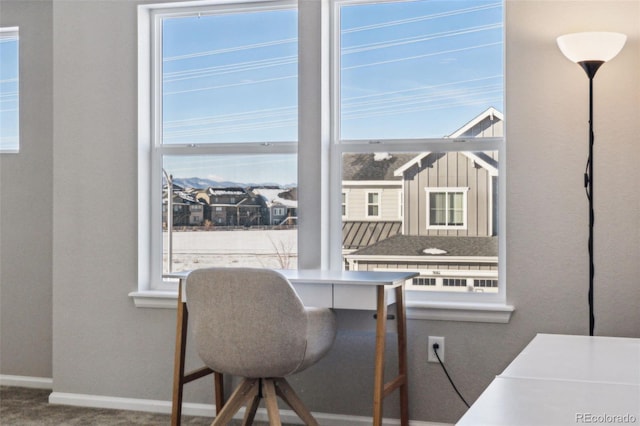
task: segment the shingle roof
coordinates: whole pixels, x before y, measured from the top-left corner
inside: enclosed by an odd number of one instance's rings
[[[393,172],[407,162],[417,155],[414,153],[394,153],[387,156],[381,155],[381,153],[375,154],[368,153],[364,154],[360,153],[344,154],[343,159],[343,180],[348,181],[377,180],[402,181],[402,176],[394,176]]]
[[[448,257],[498,257],[498,237],[439,236],[418,236],[396,235],[381,241],[375,244],[356,251],[351,255],[374,256],[421,256],[427,258],[435,255],[424,254],[424,250],[431,249],[439,249],[447,253],[436,254],[436,256]]]

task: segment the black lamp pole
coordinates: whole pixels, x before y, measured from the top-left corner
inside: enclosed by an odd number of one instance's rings
[[[604,61],[584,61],[578,63],[585,71],[589,79],[589,150],[587,166],[587,170],[584,177],[586,191],[589,204],[589,237],[588,241],[589,263],[589,288],[588,293],[589,315],[589,335],[593,337],[595,324],[594,309],[594,277],[595,273],[594,262],[594,218],[593,195],[593,149],[594,143],[593,120],[593,79],[597,71]]]

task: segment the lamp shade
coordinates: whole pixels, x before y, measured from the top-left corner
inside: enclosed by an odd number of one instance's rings
[[[621,33],[607,32],[582,32],[563,35],[557,38],[557,44],[564,55],[570,60],[576,63],[588,61],[599,61],[606,62],[614,58],[621,50],[625,43],[627,36]]]

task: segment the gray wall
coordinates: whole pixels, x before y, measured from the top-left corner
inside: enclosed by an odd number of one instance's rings
[[[49,109],[51,72],[45,68],[23,72],[42,73],[38,79],[44,102],[23,102],[24,138],[25,151],[19,157],[2,159],[2,359],[1,374],[47,375],[51,369],[49,323],[36,318],[53,310],[53,375],[55,392],[170,400],[175,310],[136,309],[127,294],[137,287],[136,186],[136,2],[114,1],[56,1],[53,8],[53,108]],[[437,364],[425,364],[427,335],[446,336],[447,365],[463,394],[472,402],[537,332],[586,334],[587,218],[582,178],[587,152],[587,79],[582,70],[562,57],[554,42],[559,34],[590,29],[608,29],[627,33],[631,37],[622,53],[598,72],[595,81],[597,334],[640,337],[640,167],[640,1],[507,1],[507,104],[508,301],[517,308],[509,325],[415,320],[409,322],[411,419],[455,422],[465,411]],[[301,374],[293,383],[313,411],[369,415],[373,342],[368,332],[342,332],[331,354],[317,366]],[[48,4],[2,1],[2,6],[15,7],[23,22],[44,20],[43,28],[50,28]],[[211,402],[209,381],[187,385],[187,401]],[[36,332],[42,335],[37,343],[7,350],[20,337]],[[26,149],[29,131],[43,149],[35,153]],[[45,41],[35,49],[43,62],[49,57]],[[19,175],[29,197],[9,183]],[[397,416],[394,397],[386,404],[388,417]],[[28,349],[44,352],[43,360],[29,360]],[[39,214],[33,212],[35,193],[39,195]],[[198,365],[194,353],[189,353],[188,365]],[[53,304],[46,299],[53,281]],[[32,219],[18,222],[24,210]],[[53,151],[49,117],[53,117]],[[41,219],[53,210],[53,221]],[[29,296],[18,293],[29,285]]]
[[[52,113],[53,91],[52,45],[52,4],[48,1],[11,1],[1,0],[0,5],[0,26],[20,26],[20,146],[20,154],[0,154],[0,374],[51,378],[52,373],[52,304],[52,257],[53,141],[52,137],[53,121]]]

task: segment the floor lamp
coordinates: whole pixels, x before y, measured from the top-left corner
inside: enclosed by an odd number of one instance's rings
[[[593,336],[595,321],[593,310],[594,292],[594,238],[593,234],[594,224],[594,212],[593,203],[594,199],[593,186],[593,147],[594,143],[593,122],[593,78],[602,64],[612,59],[620,52],[626,41],[626,35],[618,33],[606,32],[583,32],[564,35],[557,38],[557,44],[564,55],[570,60],[580,65],[586,73],[589,79],[589,151],[587,163],[587,169],[584,176],[584,182],[589,205],[589,238],[588,242],[589,262],[589,288],[588,293],[589,315],[589,335]]]

